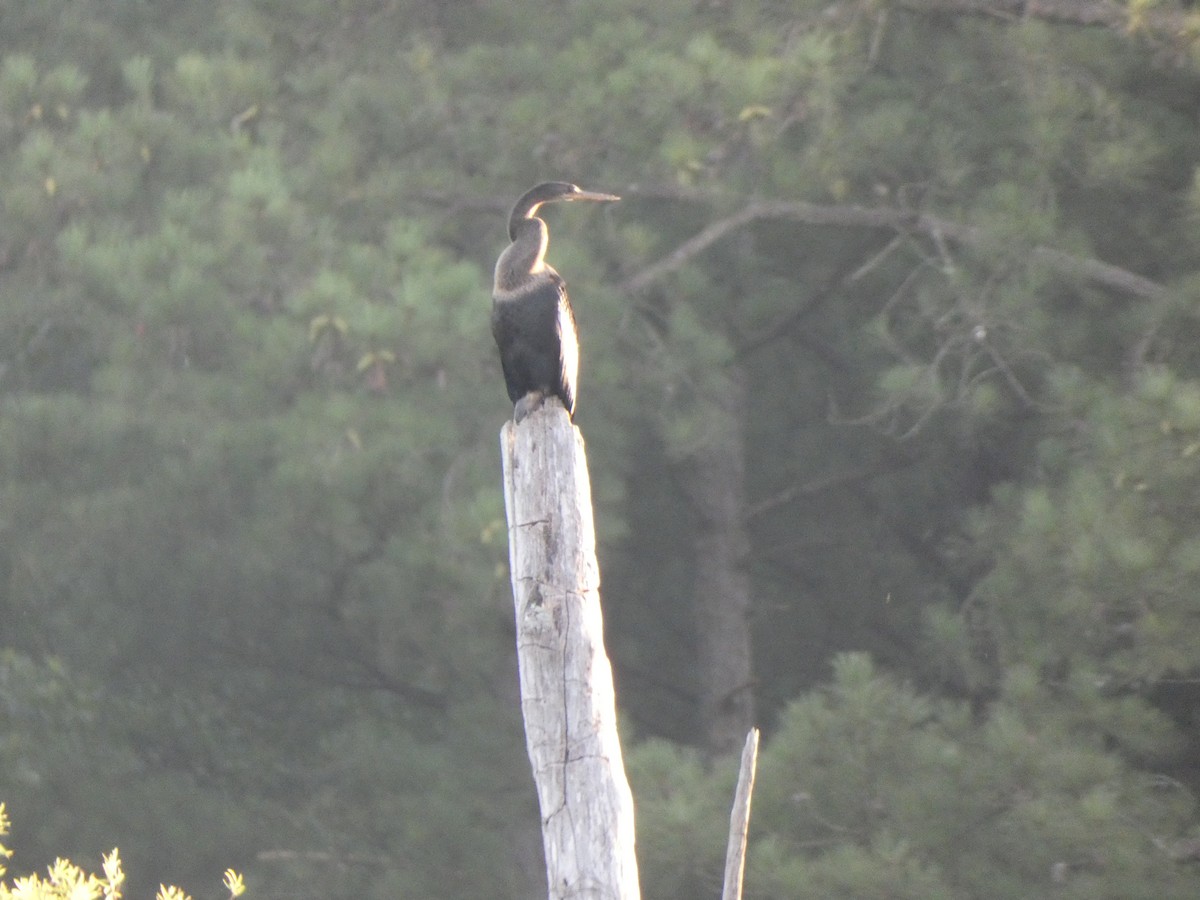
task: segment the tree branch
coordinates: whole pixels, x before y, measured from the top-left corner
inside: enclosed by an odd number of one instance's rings
[[[761,220],[777,219],[793,221],[811,225],[887,229],[902,233],[916,234],[969,247],[983,247],[993,240],[981,226],[960,223],[934,215],[917,213],[895,208],[848,205],[822,205],[803,202],[773,201],[755,201],[731,215],[713,222],[666,256],[627,279],[622,288],[629,293],[640,293],[656,282],[678,270],[732,232]],[[1031,256],[1061,275],[1082,279],[1097,285],[1142,298],[1158,297],[1165,290],[1163,285],[1135,273],[1093,258],[1080,256],[1045,246],[1037,246],[1028,251]]]
[[[1156,37],[1175,40],[1184,36],[1189,26],[1189,16],[1180,9],[1154,8],[1132,13],[1127,6],[1108,0],[892,0],[895,6],[916,13],[943,13],[986,17],[1010,21],[1019,21],[1032,18],[1051,23],[1092,27],[1103,27],[1123,33],[1146,32]]]
[[[863,264],[854,258],[842,264],[832,279],[811,296],[799,307],[788,311],[760,334],[747,340],[743,340],[737,350],[737,357],[743,358],[791,331],[833,297],[866,275],[878,265],[903,241],[901,237],[893,237],[882,250],[876,252]]]
[[[745,520],[749,522],[802,497],[810,496],[888,475],[912,465],[911,461],[900,456],[870,466],[838,472],[785,488],[774,495],[749,505],[744,514]]]

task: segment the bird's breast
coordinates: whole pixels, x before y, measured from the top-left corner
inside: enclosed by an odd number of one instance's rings
[[[496,303],[517,302],[523,300],[532,300],[552,294],[557,295],[562,279],[554,269],[542,262],[538,271],[525,274],[516,279],[502,278],[498,268],[493,291],[493,298]]]

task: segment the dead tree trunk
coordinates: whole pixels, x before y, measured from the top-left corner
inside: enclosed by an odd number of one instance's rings
[[[617,731],[611,667],[605,654],[589,480],[582,437],[559,405],[551,402],[516,425],[507,422],[500,432],[512,583],[516,614],[518,665],[526,738],[540,805],[550,900],[637,900],[640,896],[634,848],[633,801],[624,771]]]

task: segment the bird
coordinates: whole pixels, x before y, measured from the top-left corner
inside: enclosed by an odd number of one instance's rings
[[[509,246],[500,254],[495,267],[491,327],[497,345],[508,395],[514,406],[513,419],[516,424],[541,406],[548,397],[558,397],[570,418],[575,412],[579,354],[575,320],[563,277],[545,261],[549,237],[548,225],[536,215],[543,203],[584,200],[609,202],[621,199],[613,194],[587,191],[569,182],[551,181],[535,185],[516,201],[508,221]]]

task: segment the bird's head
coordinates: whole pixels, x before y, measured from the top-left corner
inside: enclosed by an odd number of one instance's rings
[[[518,223],[523,220],[533,218],[542,204],[551,202],[585,200],[609,202],[620,200],[619,196],[611,194],[584,190],[571,182],[551,181],[539,184],[529,190],[517,201],[510,216],[509,227],[510,239],[515,240]]]

